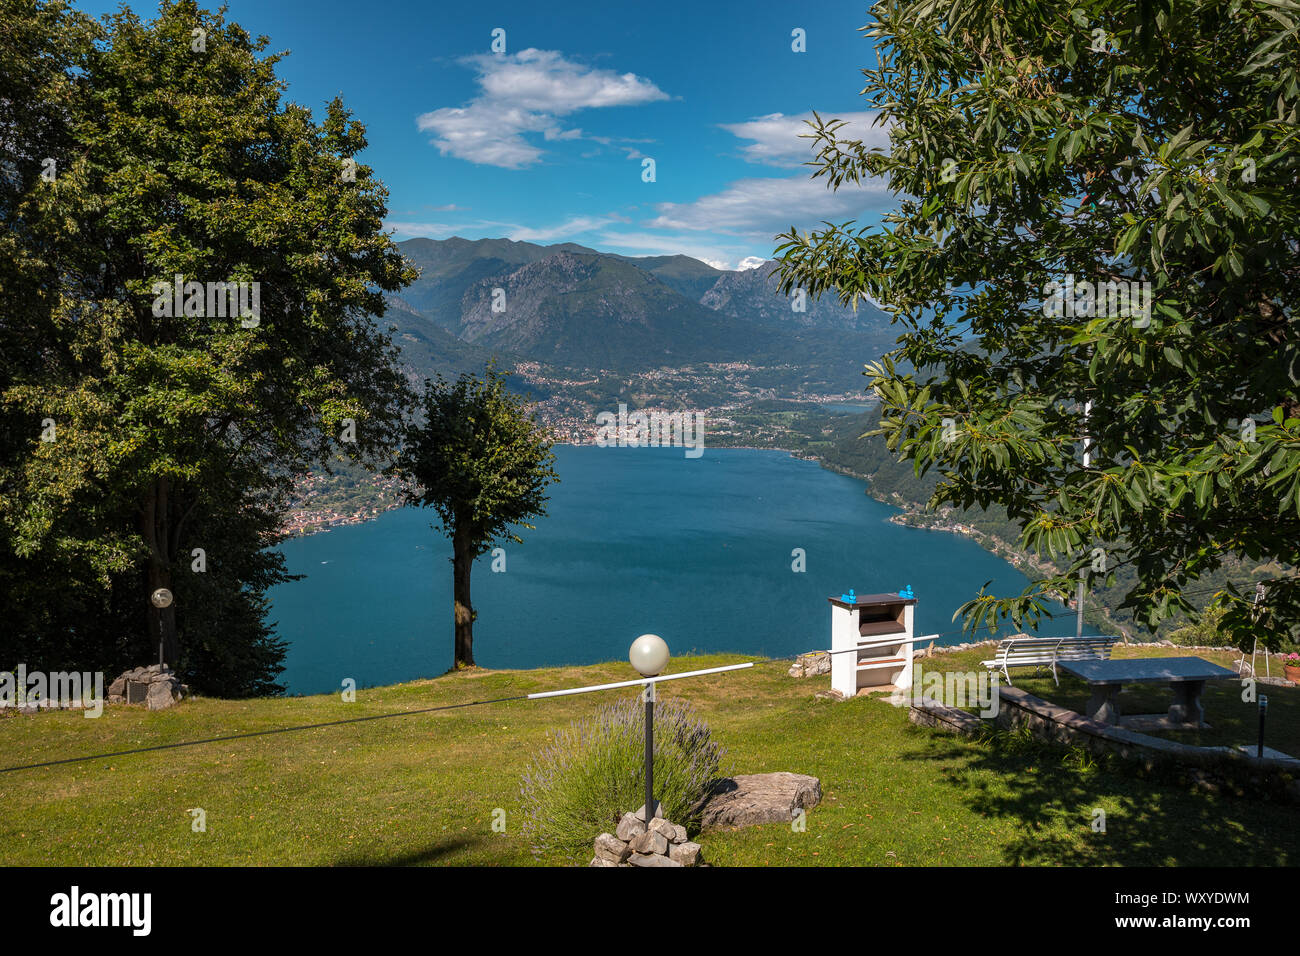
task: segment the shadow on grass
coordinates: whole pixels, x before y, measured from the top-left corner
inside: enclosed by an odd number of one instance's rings
[[[335,861],[335,866],[389,866],[394,867],[426,865],[439,863],[447,856],[463,851],[484,841],[482,836],[468,837],[457,836],[443,839],[430,844],[423,848],[394,855],[385,855],[381,853],[355,851]]]
[[[913,732],[930,737],[923,751],[906,755],[903,759],[933,761],[945,785],[973,811],[991,820],[1013,821],[1015,834],[1002,851],[1007,865],[1115,866],[1168,865],[1191,866],[1292,865],[1300,859],[1300,807],[1196,791],[1173,770],[1147,771],[1115,757],[1096,757],[1081,749],[1050,746],[1016,732],[995,732],[976,742],[918,729]],[[1098,810],[1104,812],[1105,832],[1094,831]]]

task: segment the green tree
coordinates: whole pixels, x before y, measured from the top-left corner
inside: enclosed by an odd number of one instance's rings
[[[189,2],[163,2],[156,20],[145,23],[125,9],[97,22],[58,14],[59,3],[19,2],[21,30],[0,43],[0,93],[18,87],[29,72],[57,95],[57,107],[6,130],[3,163],[19,171],[18,183],[1,207],[12,274],[5,274],[3,344],[29,350],[3,367],[0,413],[14,431],[0,462],[0,521],[6,532],[0,571],[28,580],[56,579],[65,589],[132,590],[131,629],[151,629],[145,647],[164,645],[167,660],[184,671],[197,665],[275,669],[278,652],[262,616],[265,587],[285,578],[279,558],[268,555],[293,476],[338,454],[373,463],[395,444],[411,395],[389,338],[373,321],[384,312],[384,297],[415,277],[382,227],[387,191],[354,156],[366,146],[363,129],[335,99],[319,123],[305,107],[286,101],[266,41]],[[147,602],[158,586],[173,589],[178,601],[160,615]],[[212,578],[194,580],[194,548],[205,548]],[[215,683],[256,690],[260,679],[228,673]],[[243,282],[236,297],[224,285]]]
[[[815,175],[837,189],[877,177],[902,198],[878,228],[849,222],[781,237],[782,285],[855,303],[866,295],[886,305],[903,331],[899,348],[866,372],[883,405],[882,431],[899,457],[942,474],[933,504],[1002,506],[1022,530],[1021,546],[1063,559],[1061,573],[1031,583],[1020,596],[977,595],[965,608],[968,626],[1039,619],[1047,597],[1133,569],[1124,602],[1148,626],[1193,607],[1185,593],[1232,556],[1293,566],[1300,560],[1300,333],[1297,325],[1300,65],[1300,5],[1291,0],[1013,0],[985,4],[947,0],[895,0],[875,4],[865,33],[876,42],[877,67],[866,71],[865,95],[890,134],[888,150],[869,150],[834,121],[814,119]],[[1300,622],[1300,588],[1286,575],[1267,588],[1268,628],[1277,636]],[[1252,628],[1252,595],[1229,588],[1215,598],[1223,628],[1242,636]],[[1123,308],[1117,293],[1131,282],[1150,284],[1151,309]]]
[[[471,600],[470,578],[473,562],[499,540],[523,543],[511,526],[533,529],[527,518],[545,515],[546,487],[558,479],[553,470],[554,455],[546,434],[529,415],[525,398],[506,390],[507,373],[499,372],[494,361],[487,366],[483,379],[465,373],[452,383],[441,377],[426,381],[423,399],[424,423],[411,425],[394,469],[411,485],[405,496],[407,504],[434,508],[453,547],[454,667],[474,666],[472,626],[476,616]]]

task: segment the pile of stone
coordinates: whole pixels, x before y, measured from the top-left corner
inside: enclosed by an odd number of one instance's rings
[[[169,708],[189,694],[189,689],[166,664],[137,667],[122,674],[109,687],[108,703],[146,704],[148,710],[159,710]]]
[[[634,866],[645,867],[672,867],[701,865],[702,861],[700,844],[688,841],[685,827],[670,822],[663,818],[658,808],[647,826],[646,809],[644,805],[634,813],[624,813],[616,829],[616,834],[602,833],[593,841],[595,854],[589,866],[598,867]]]
[[[798,656],[788,672],[788,676],[799,678],[829,674],[831,670],[831,655],[824,651],[815,651],[802,654]]]

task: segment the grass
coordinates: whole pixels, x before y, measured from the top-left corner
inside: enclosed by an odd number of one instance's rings
[[[7,865],[333,865],[378,864],[522,865],[562,863],[555,857],[536,858],[522,835],[519,778],[547,734],[593,712],[614,693],[494,704],[5,773],[0,826],[0,863]],[[731,772],[795,771],[820,777],[824,796],[801,833],[784,824],[702,835],[705,857],[716,865],[1288,865],[1300,861],[1300,808],[1203,794],[1173,779],[1143,778],[1127,767],[1100,764],[1004,735],[977,742],[910,725],[904,712],[879,699],[817,700],[827,678],[791,679],[779,663],[661,686],[660,696],[688,696],[726,750]],[[628,678],[625,662],[584,667],[450,674],[434,680],[361,691],[355,704],[330,696],[238,701],[195,699],[165,713],[118,706],[94,721],[69,712],[0,717],[4,766],[513,695]],[[1271,715],[1294,730],[1296,691],[1270,687]],[[676,658],[672,672],[738,662],[738,654]],[[190,808],[204,809],[208,832],[192,833]],[[1226,733],[1218,702],[1206,699],[1208,718]],[[1107,814],[1106,834],[1091,830],[1097,808]],[[506,811],[504,833],[492,829],[497,809]]]

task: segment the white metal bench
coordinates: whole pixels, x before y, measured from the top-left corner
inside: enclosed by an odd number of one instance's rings
[[[1086,636],[1079,638],[1072,637],[1044,638],[1031,637],[1005,639],[999,643],[994,658],[981,663],[991,671],[1001,670],[1008,684],[1012,683],[1010,668],[1031,666],[1037,668],[1050,667],[1055,682],[1059,685],[1056,665],[1058,661],[1092,660],[1109,660],[1117,637]]]

